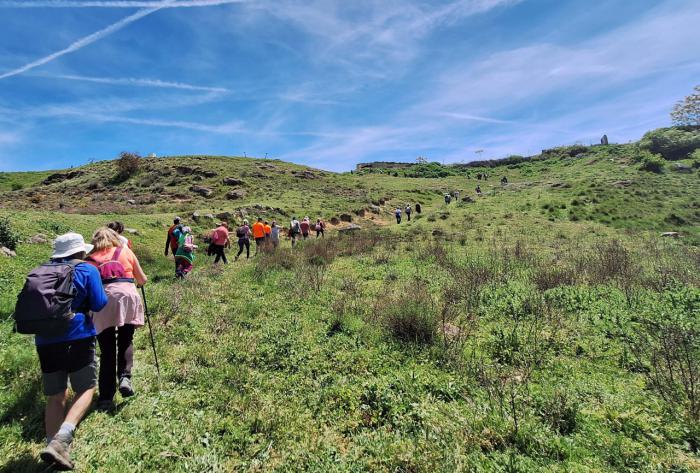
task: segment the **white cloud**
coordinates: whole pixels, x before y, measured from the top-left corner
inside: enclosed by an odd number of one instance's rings
[[[87,1],[42,0],[44,1],[22,0],[0,0],[0,8],[152,8],[156,7],[171,8],[205,7],[240,3],[244,3],[251,0],[183,0],[173,4],[162,6],[163,0],[139,0]]]
[[[90,82],[103,84],[116,85],[125,85],[145,87],[165,88],[222,93],[227,93],[230,89],[219,87],[202,86],[184,83],[164,81],[156,79],[132,78],[117,78],[93,77],[65,74],[36,74],[37,77],[45,77],[55,79],[59,79]]]

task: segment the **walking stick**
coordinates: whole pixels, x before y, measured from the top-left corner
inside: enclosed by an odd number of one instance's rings
[[[142,285],[141,290],[144,303],[145,313],[149,329],[149,332],[153,351],[157,372],[159,381],[160,383],[160,371],[155,342],[153,334],[149,311],[148,309],[144,287]]]

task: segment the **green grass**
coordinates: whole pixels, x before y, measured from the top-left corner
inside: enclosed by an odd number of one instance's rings
[[[527,471],[566,472],[699,471],[700,430],[679,383],[654,383],[652,356],[671,334],[691,334],[687,360],[700,365],[700,259],[697,204],[700,191],[696,174],[644,172],[624,146],[592,148],[583,158],[556,157],[492,170],[478,199],[471,191],[478,181],[462,175],[436,179],[326,173],[314,179],[297,179],[289,173],[303,168],[273,161],[279,174],[273,179],[240,176],[257,170],[261,161],[229,158],[177,158],[148,161],[150,166],[196,165],[220,174],[207,182],[218,194],[180,204],[161,194],[158,203],[122,207],[131,213],[118,217],[139,234],[129,235],[150,279],[147,289],[163,376],[158,381],[146,329],[137,332],[134,380],[138,396],[119,402],[116,414],[91,413],[79,427],[73,453],[79,472],[216,471]],[[329,217],[368,207],[385,199],[380,215],[354,216],[366,230],[347,239],[332,230],[324,242],[310,242],[291,252],[287,240],[278,254],[216,267],[200,252],[193,274],[184,282],[174,281],[171,261],[162,257],[164,233],[174,212],[234,210],[260,202],[276,218],[293,213]],[[19,244],[17,257],[0,261],[0,471],[35,472],[46,470],[36,460],[43,434],[39,370],[31,338],[11,333],[9,317],[27,271],[50,255],[50,244]],[[114,213],[86,215],[93,191],[83,191],[77,182],[39,188],[45,199],[17,211],[15,192],[1,212],[25,240],[39,232],[51,237],[70,229],[89,236],[96,227],[117,217]],[[247,198],[235,203],[218,199],[225,186],[216,182],[228,175],[246,180]],[[409,223],[391,226],[393,206],[421,201],[425,210]],[[113,192],[153,193],[163,178],[151,184],[118,183]],[[109,179],[112,163],[96,163],[80,179]],[[64,214],[54,211],[62,191],[84,203]],[[444,205],[442,192],[457,189],[474,201]],[[659,231],[680,230],[680,239],[660,238]],[[204,233],[213,222],[194,223],[196,235]],[[501,174],[508,175],[509,186],[498,185]]]

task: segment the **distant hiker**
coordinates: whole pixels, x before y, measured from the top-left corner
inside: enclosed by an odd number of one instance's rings
[[[19,333],[35,334],[35,343],[42,374],[43,394],[48,397],[45,410],[46,447],[39,453],[42,460],[61,469],[74,469],[69,453],[75,429],[90,408],[95,390],[97,379],[97,368],[95,356],[95,341],[96,331],[88,311],[100,311],[108,302],[98,270],[82,261],[93,246],[85,243],[83,237],[75,232],[56,237],[50,262],[32,270],[18,298],[14,316]],[[66,409],[68,379],[74,393],[72,405]],[[61,297],[53,297],[61,293]]]
[[[301,235],[301,225],[297,218],[293,217],[291,221],[290,228],[288,234],[291,239],[292,247],[294,247],[298,239]]]
[[[181,220],[179,217],[175,217],[173,221],[173,225],[168,229],[166,241],[164,254],[167,258],[169,250],[172,252],[173,256],[175,255],[178,247],[178,241],[179,235],[176,235],[176,231],[177,233],[181,227]]]
[[[195,257],[194,251],[197,247],[194,243],[194,238],[191,232],[191,228],[187,226],[183,226],[176,234],[178,234],[178,246],[175,254],[176,266],[176,278],[183,279],[192,270]]]
[[[460,193],[459,191],[454,191],[454,198],[457,203],[459,201]]]
[[[395,210],[395,215],[397,223],[398,224],[402,223],[401,222],[401,210],[398,206]]]
[[[444,195],[444,199],[445,203],[449,205],[451,201],[451,195],[449,193],[445,193]]]
[[[310,230],[310,221],[308,216],[307,216],[301,221],[300,226],[302,237],[304,240],[308,239]]]
[[[325,238],[325,224],[320,218],[316,220],[315,228],[316,234],[316,238],[320,237]]]
[[[122,243],[122,246],[132,249],[131,241],[122,235],[124,231],[124,226],[122,222],[118,221],[107,223],[107,227],[111,229],[117,233],[119,238]]]
[[[230,247],[229,231],[227,222],[221,222],[211,235],[211,246],[210,244],[211,254],[216,255],[214,263],[217,263],[221,260],[225,264],[227,264],[227,259],[225,253],[226,248]]]
[[[117,233],[106,227],[97,230],[92,239],[93,250],[86,260],[96,267],[100,275],[109,302],[103,309],[92,314],[100,350],[99,393],[97,406],[98,410],[110,410],[114,408],[113,399],[118,387],[121,397],[128,397],[134,394],[131,378],[134,352],[133,339],[135,329],[144,325],[144,307],[136,287],[146,285],[147,278],[141,267],[137,258],[131,250],[122,246]]]
[[[239,251],[235,258],[236,262],[242,253],[244,248],[246,249],[246,258],[249,259],[250,253],[250,238],[251,232],[248,220],[243,220],[243,225],[242,225],[236,229],[236,236],[238,240]]]
[[[500,182],[501,182],[502,187],[503,186],[507,185],[508,181],[508,180],[506,176],[503,176]]]
[[[275,249],[279,246],[280,242],[280,232],[281,228],[276,224],[276,221],[272,221],[271,227],[270,240],[274,249]]]
[[[405,208],[405,213],[407,217],[407,220],[410,221],[411,219],[411,208],[410,204],[407,204]]]
[[[481,195],[482,192],[480,187],[481,186],[477,185],[476,189],[475,189],[477,194],[480,195]]]
[[[257,255],[261,248],[264,242],[265,236],[265,226],[261,217],[259,217],[256,223],[253,224],[252,229],[253,236],[256,244],[256,248],[255,255]]]
[[[416,212],[419,214],[420,214],[422,210],[421,205],[420,203],[416,203],[415,208]]]
[[[265,221],[264,224],[265,238],[268,242],[271,236],[271,228],[272,228],[268,221]]]

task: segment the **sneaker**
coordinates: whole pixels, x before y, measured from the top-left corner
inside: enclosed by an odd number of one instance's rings
[[[104,399],[102,400],[98,400],[96,408],[98,411],[105,412],[109,412],[113,411],[116,407],[116,406],[113,400],[109,399]]]
[[[41,451],[40,456],[43,461],[51,465],[55,468],[61,470],[73,470],[74,466],[69,456],[70,446],[72,439],[66,435],[57,434],[45,448]]]
[[[120,394],[124,397],[129,397],[134,395],[134,391],[132,385],[131,379],[127,377],[121,377],[119,385],[119,390]]]

